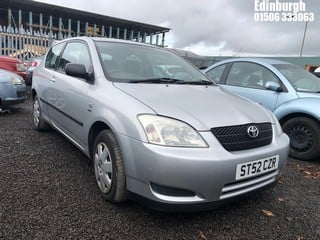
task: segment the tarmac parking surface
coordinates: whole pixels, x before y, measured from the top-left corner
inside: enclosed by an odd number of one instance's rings
[[[87,157],[61,135],[54,131],[38,132],[33,129],[32,120],[32,102],[30,96],[25,103],[16,107],[11,113],[0,113],[0,239],[183,239],[300,239],[320,239],[320,161],[306,162],[289,159],[287,167],[279,182],[271,189],[220,208],[210,211],[190,213],[165,213],[152,210],[136,202],[132,202],[116,205],[105,202],[99,194],[92,171],[92,165]]]

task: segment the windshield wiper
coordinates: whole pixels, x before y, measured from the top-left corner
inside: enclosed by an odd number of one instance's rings
[[[184,84],[199,85],[214,85],[214,82],[206,80],[199,80],[197,81],[188,81],[178,82],[178,84]]]
[[[212,85],[215,84],[211,81],[206,80],[192,81],[186,81],[181,79],[177,79],[165,77],[161,77],[163,78],[151,78],[145,79],[131,80],[130,83],[169,83],[184,84],[201,85]]]
[[[170,78],[164,77],[160,77],[162,78],[153,78],[141,79],[128,81],[131,83],[173,83],[182,82],[185,80],[177,79]]]

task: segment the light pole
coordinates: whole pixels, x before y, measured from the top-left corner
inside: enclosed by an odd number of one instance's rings
[[[302,57],[302,55],[304,44],[306,33],[308,22],[307,20],[305,23],[305,25],[304,32],[301,46],[300,53],[300,57]]]

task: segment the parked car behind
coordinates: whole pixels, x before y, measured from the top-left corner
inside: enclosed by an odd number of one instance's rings
[[[37,56],[32,58],[27,61],[27,69],[26,73],[27,75],[26,80],[26,84],[31,85],[32,83],[32,78],[34,69],[39,66],[39,65],[43,59],[43,56]]]
[[[259,103],[274,112],[281,124],[285,133],[289,134],[290,140],[290,155],[295,158],[306,160],[316,159],[320,157],[320,79],[316,77],[302,68],[287,62],[269,59],[255,58],[238,58],[219,62],[204,70],[207,75],[221,86],[226,89],[232,92],[248,98]]]
[[[0,56],[0,69],[4,69],[15,73],[19,75],[24,79],[26,79],[26,68],[23,62],[20,60],[16,58],[5,56]]]
[[[6,70],[0,69],[0,108],[6,108],[16,104],[23,103],[27,97],[27,91],[25,83],[21,76]]]
[[[178,56],[161,48],[133,42],[109,39],[80,37],[63,40],[50,48],[45,59],[34,72],[32,85],[34,124],[35,130],[44,130],[50,126],[64,135],[92,160],[98,189],[105,199],[112,202],[122,202],[129,198],[143,197],[156,206],[165,206],[166,208],[209,207],[273,185],[277,180],[284,168],[287,160],[290,139],[283,132],[276,117],[269,111],[259,105],[224,91],[193,66]],[[174,67],[180,71],[166,72],[166,66]]]

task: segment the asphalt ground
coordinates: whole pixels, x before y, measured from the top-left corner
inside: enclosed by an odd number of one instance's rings
[[[30,97],[25,103],[16,107],[11,113],[0,113],[0,239],[134,239],[265,239],[320,239],[320,161],[306,162],[289,159],[286,169],[279,182],[271,189],[220,208],[208,211],[189,213],[165,213],[152,210],[136,202],[130,201],[124,204],[116,205],[105,202],[99,194],[92,171],[92,165],[85,155],[58,133],[54,131],[44,132],[38,132],[33,129],[32,122],[32,103]]]

